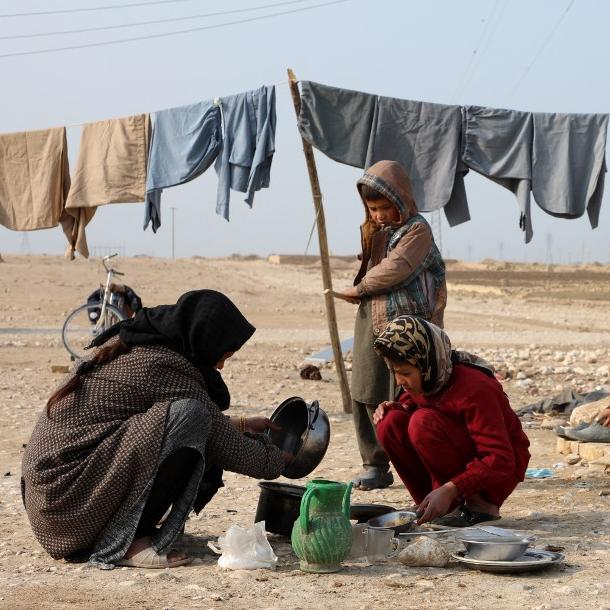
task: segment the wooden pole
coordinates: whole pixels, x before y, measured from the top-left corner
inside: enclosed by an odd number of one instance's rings
[[[332,280],[324,212],[321,192],[315,160],[311,145],[301,137],[304,154],[307,166],[316,215],[316,223],[318,232],[323,288],[332,290]],[[343,403],[343,411],[351,414],[351,396],[341,348],[338,330],[334,299],[331,293],[324,294],[329,331],[336,370],[338,375]],[[301,100],[296,77],[292,70],[288,68],[288,77],[297,120],[300,114]]]

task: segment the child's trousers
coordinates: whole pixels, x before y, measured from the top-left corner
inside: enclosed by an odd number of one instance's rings
[[[400,410],[391,410],[386,413],[383,419],[377,426],[377,434],[380,442],[387,452],[392,463],[416,504],[420,503],[430,491],[442,485],[466,470],[467,464],[477,457],[475,447],[466,427],[434,409],[421,408],[411,412]],[[515,448],[516,472],[479,491],[484,499],[496,506],[500,507],[522,479],[518,475],[525,470],[529,456],[526,448]]]

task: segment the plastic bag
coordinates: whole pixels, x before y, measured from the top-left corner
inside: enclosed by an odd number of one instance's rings
[[[267,539],[265,529],[265,521],[260,521],[251,527],[245,528],[235,525],[230,527],[224,536],[219,537],[218,545],[223,553],[218,560],[219,567],[226,569],[253,569],[268,568],[275,569],[278,559]]]

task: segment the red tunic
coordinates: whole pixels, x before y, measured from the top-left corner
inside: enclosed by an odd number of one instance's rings
[[[399,401],[407,407],[406,411],[390,410],[376,428],[380,441],[410,492],[418,503],[433,489],[451,480],[464,498],[480,492],[498,507],[524,477],[529,459],[529,441],[499,382],[471,365],[455,364],[448,383],[441,393],[431,396],[402,394]]]

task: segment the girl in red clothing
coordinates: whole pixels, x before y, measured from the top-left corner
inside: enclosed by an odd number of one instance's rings
[[[529,441],[501,386],[487,363],[474,355],[452,350],[448,336],[434,324],[412,316],[400,316],[388,324],[384,331],[374,342],[374,348],[382,356],[403,390],[396,402],[382,402],[373,415],[378,439],[417,505],[420,524],[433,520],[440,524],[459,527],[499,518],[499,508],[524,476],[529,460]]]

